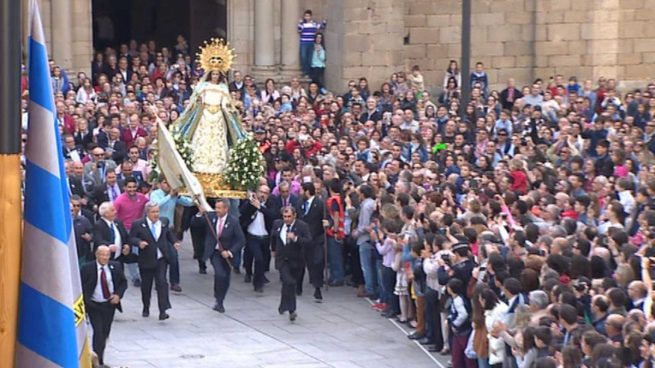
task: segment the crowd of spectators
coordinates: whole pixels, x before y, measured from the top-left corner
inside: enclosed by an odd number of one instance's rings
[[[653,367],[655,355],[655,324],[652,317],[651,257],[655,257],[655,119],[655,83],[636,90],[620,90],[618,80],[602,77],[596,82],[558,75],[533,81],[508,80],[506,88],[495,90],[489,86],[483,63],[477,63],[471,77],[471,101],[460,101],[461,73],[453,60],[444,74],[440,95],[430,95],[419,67],[394,73],[380,86],[371,86],[365,77],[350,81],[344,90],[327,91],[315,82],[305,85],[300,78],[283,84],[233,71],[229,86],[235,105],[241,110],[244,128],[253,133],[266,160],[266,182],[275,197],[282,186],[296,196],[302,182],[314,182],[318,197],[339,196],[344,202],[344,236],[341,257],[329,257],[330,269],[344,269],[346,277],[330,278],[332,286],[350,285],[358,295],[375,301],[373,308],[383,316],[416,328],[409,338],[418,340],[432,351],[451,355],[452,367]],[[89,76],[79,72],[74,79],[52,61],[51,68],[57,114],[72,192],[90,217],[104,201],[114,202],[125,190],[124,184],[136,181],[138,190],[146,195],[161,188],[149,180],[156,126],[152,107],[166,124],[173,124],[183,110],[200,76],[183,36],[174,47],[159,47],[152,41],[140,45],[135,41],[96,53]],[[177,221],[178,232],[185,231],[184,221]],[[164,184],[162,197],[171,192]]]

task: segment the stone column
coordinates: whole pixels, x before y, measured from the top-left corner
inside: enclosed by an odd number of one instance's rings
[[[274,27],[274,2],[271,0],[255,0],[255,63],[256,67],[273,67],[275,63],[275,50]]]
[[[66,69],[72,68],[72,46],[73,42],[72,31],[72,0],[61,0],[52,4],[51,10],[52,44],[52,52],[53,58],[58,65]]]
[[[299,36],[297,30],[297,21],[299,18],[299,0],[282,0],[281,15],[281,57],[283,68],[287,71],[298,74],[300,65],[299,64]]]
[[[90,63],[93,57],[94,48],[92,31],[93,27],[92,12],[92,5],[90,1],[86,0],[73,0],[73,9],[72,13],[75,21],[71,28],[73,29],[72,56],[72,63],[73,71],[78,72],[85,72],[90,77],[91,70]]]

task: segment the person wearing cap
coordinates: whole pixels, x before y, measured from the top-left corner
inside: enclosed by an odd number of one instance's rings
[[[462,281],[465,286],[469,284],[475,264],[473,260],[470,257],[470,247],[465,239],[458,239],[459,242],[452,247],[452,258],[448,261],[441,259],[438,262],[440,266],[438,270],[438,277],[440,285],[446,285],[449,279],[456,278]]]
[[[270,149],[271,145],[270,141],[267,139],[266,134],[266,130],[262,127],[258,127],[254,129],[254,131],[255,137],[254,137],[258,144],[261,152],[263,154],[267,152]]]

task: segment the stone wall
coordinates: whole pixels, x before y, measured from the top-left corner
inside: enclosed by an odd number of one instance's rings
[[[555,74],[576,75],[580,81],[589,78],[594,80],[601,76],[619,79],[623,85],[632,86],[639,85],[655,76],[655,27],[649,26],[650,11],[655,7],[655,0],[472,0],[471,66],[480,60],[485,64],[492,88],[501,88],[509,76],[516,77],[518,84],[527,84],[538,77],[547,78]],[[343,87],[344,83],[360,71],[368,77],[373,86],[377,86],[396,70],[408,70],[414,65],[419,65],[429,86],[441,85],[445,69],[450,59],[460,60],[461,1],[443,0],[411,0],[389,4],[385,1],[335,1],[329,12],[345,15],[343,22],[335,32],[345,32],[345,43],[334,42],[342,48],[328,48],[328,53],[334,54],[336,49],[341,53],[327,68],[344,68],[344,71],[329,71],[331,85]],[[368,65],[370,58],[360,56],[358,46],[368,45],[367,52],[374,56],[373,60],[387,60],[387,68]],[[365,12],[367,8],[393,11]],[[383,40],[381,50],[375,40]],[[350,35],[355,36],[353,42],[347,42]],[[331,38],[328,32],[328,47]]]
[[[90,75],[90,68],[93,55],[92,26],[92,6],[90,0],[66,0],[60,1],[40,0],[41,17],[46,39],[46,43],[50,57],[69,71],[69,78],[77,83],[77,72],[82,71]],[[57,33],[57,29],[53,28],[53,24],[61,14],[53,10],[53,5],[60,5],[67,1],[68,16],[70,20],[69,29],[70,44],[64,44],[62,35]],[[22,0],[21,6],[22,39],[26,41],[29,34],[29,1]],[[26,58],[28,52],[24,51],[24,55]]]
[[[655,0],[472,0],[472,66],[479,60],[486,65],[491,87],[500,88],[511,75],[521,84],[527,84],[537,77],[546,78],[554,74],[575,75],[581,80],[603,76],[620,80],[623,85],[635,86],[651,80],[655,73],[655,30],[650,21]],[[421,67],[428,86],[441,86],[445,69],[450,59],[460,60],[461,0],[298,0],[298,16],[292,19],[283,16],[280,9],[281,0],[267,0],[273,2],[274,23],[275,63],[281,63],[281,22],[297,22],[305,8],[313,9],[315,19],[328,18],[326,37],[328,64],[326,77],[330,88],[341,92],[347,80],[367,76],[372,87],[376,88],[394,72],[409,69],[415,64]],[[238,55],[234,68],[253,73],[255,36],[254,25],[255,0],[228,0],[228,36]],[[70,2],[71,42],[64,66],[74,72],[81,70],[88,72],[92,55],[92,35],[91,2],[87,0],[58,0]],[[52,33],[54,17],[51,0],[41,0],[42,16],[49,49],[54,56],[62,48],[60,35]],[[27,26],[27,17],[24,13],[23,24]]]

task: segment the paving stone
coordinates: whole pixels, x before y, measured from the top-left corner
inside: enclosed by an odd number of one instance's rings
[[[367,300],[356,297],[353,289],[348,287],[330,288],[323,292],[324,303],[313,302],[311,285],[304,285],[304,295],[298,298],[298,318],[293,324],[288,319],[288,315],[280,316],[277,312],[280,294],[279,275],[274,271],[268,274],[271,283],[266,286],[263,294],[254,294],[251,284],[243,283],[243,275],[233,275],[230,291],[225,302],[226,314],[220,314],[212,310],[213,302],[212,298],[213,272],[210,267],[208,275],[197,275],[197,264],[192,258],[189,241],[187,236],[180,257],[183,293],[170,293],[172,308],[169,312],[171,318],[163,322],[158,321],[156,306],[151,307],[151,317],[141,318],[141,301],[139,288],[129,287],[123,302],[124,313],[117,313],[105,355],[105,362],[113,367],[146,368],[223,368],[283,367],[320,368],[326,367],[349,368],[378,367],[440,367],[413,343],[396,327],[371,309]],[[439,356],[443,368],[447,360]]]

